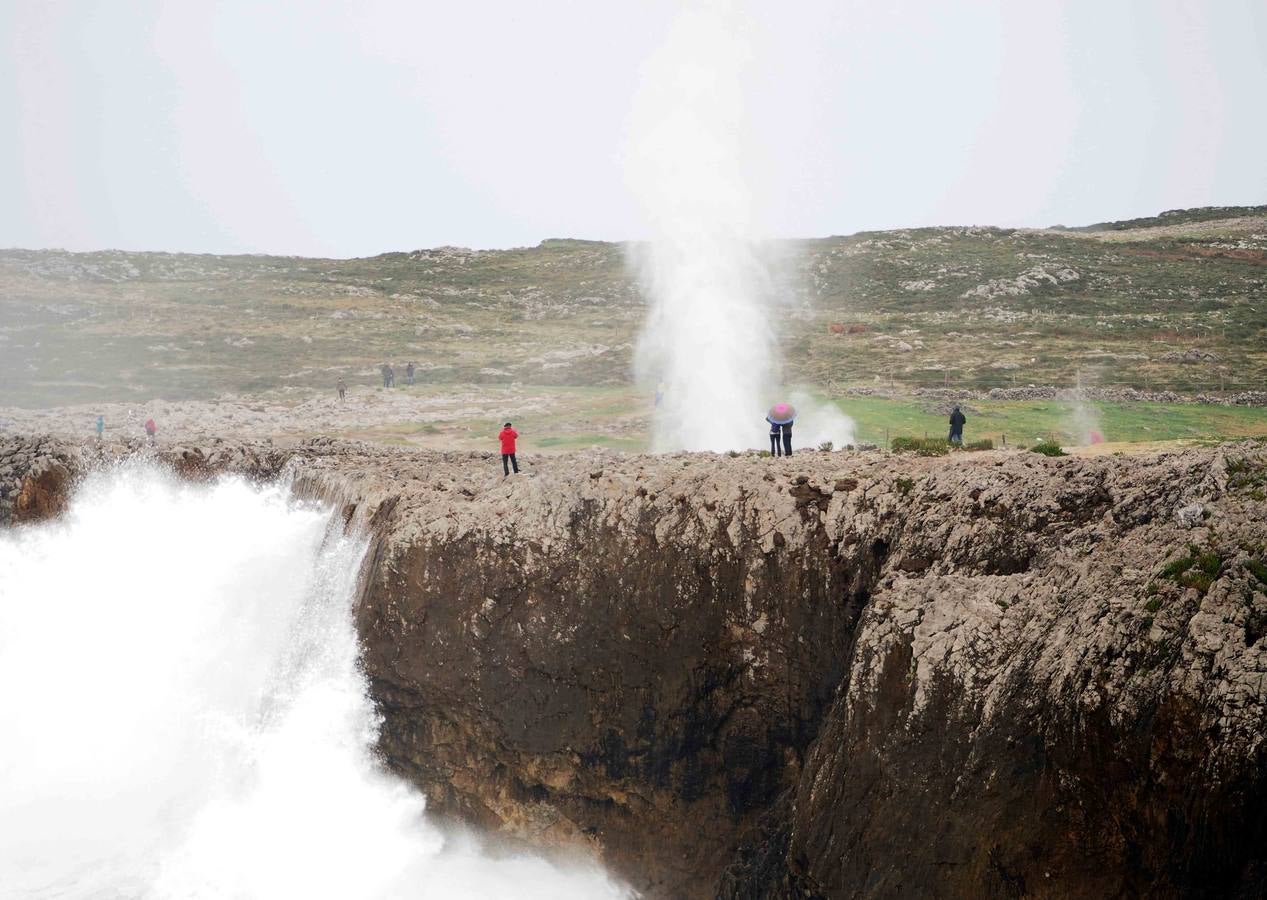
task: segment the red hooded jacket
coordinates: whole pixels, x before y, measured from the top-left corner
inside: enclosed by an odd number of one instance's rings
[[[501,453],[505,455],[516,454],[516,440],[518,436],[517,432],[513,428],[505,427],[499,434],[499,438],[501,446]]]

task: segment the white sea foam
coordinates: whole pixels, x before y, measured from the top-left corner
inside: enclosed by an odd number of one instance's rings
[[[293,501],[281,487],[260,488],[232,479],[206,486],[184,485],[148,468],[127,467],[88,479],[61,522],[0,533],[0,882],[5,898],[588,898],[627,895],[593,867],[565,870],[532,857],[490,859],[473,840],[452,840],[426,820],[422,795],[382,771],[371,754],[379,724],[360,671],[350,608],[366,543],[330,527],[330,511]]]

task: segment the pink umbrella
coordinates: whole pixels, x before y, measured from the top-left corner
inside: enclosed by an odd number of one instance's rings
[[[768,418],[772,423],[781,425],[791,423],[794,419],[796,415],[796,410],[792,405],[785,403],[777,403],[771,407],[768,413]]]

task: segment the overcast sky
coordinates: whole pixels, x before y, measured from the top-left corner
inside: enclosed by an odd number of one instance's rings
[[[504,2],[405,0],[0,0],[0,246],[290,253],[349,256],[448,244],[482,247],[529,245],[548,237],[638,238],[647,230],[627,184],[624,155],[641,66],[662,42],[681,3],[668,0],[508,0]],[[927,224],[1077,225],[1187,206],[1267,203],[1267,3],[1262,0],[751,0],[747,5],[746,128],[739,134],[760,230],[771,236],[812,236]]]

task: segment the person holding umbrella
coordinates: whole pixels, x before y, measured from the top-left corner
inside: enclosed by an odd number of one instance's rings
[[[770,425],[769,437],[770,439],[770,454],[774,457],[782,456],[781,445],[781,426],[773,421],[767,415],[766,420]]]
[[[783,456],[792,456],[792,427],[796,413],[794,407],[786,403],[777,403],[769,409],[767,420],[772,426],[772,443],[775,442],[773,426],[778,426],[782,439]]]

